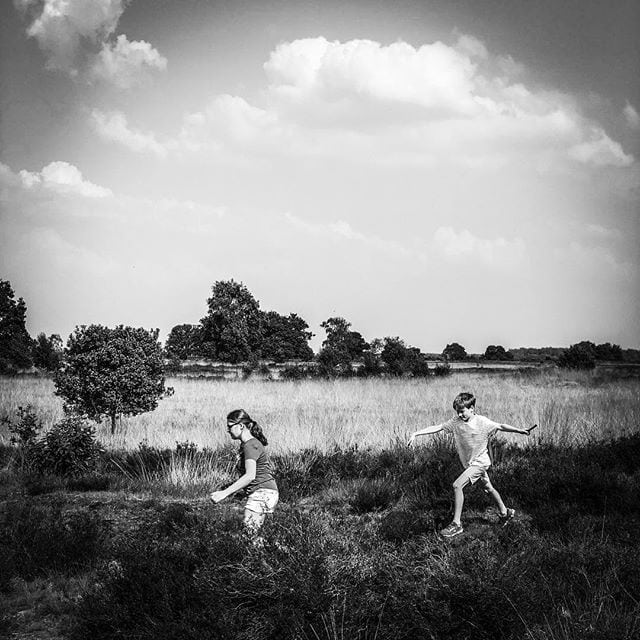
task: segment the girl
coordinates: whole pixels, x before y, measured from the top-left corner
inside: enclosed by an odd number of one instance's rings
[[[279,498],[277,486],[273,475],[269,458],[265,450],[267,440],[260,427],[242,408],[227,414],[227,430],[233,440],[241,440],[238,467],[241,477],[225,489],[213,492],[210,499],[216,504],[242,489],[247,497],[244,514],[244,525],[250,534],[255,535],[262,525],[267,513],[273,513]]]

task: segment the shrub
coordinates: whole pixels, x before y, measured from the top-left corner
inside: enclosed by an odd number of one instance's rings
[[[39,443],[34,452],[33,465],[39,472],[71,477],[91,472],[95,467],[102,449],[95,437],[95,429],[80,417],[72,414],[67,414],[63,420],[54,425]]]
[[[294,381],[303,379],[309,376],[307,370],[304,366],[296,365],[286,365],[282,370],[280,374],[280,378],[284,380]]]
[[[359,482],[354,494],[349,503],[354,512],[361,514],[376,511],[382,510],[388,507],[399,498],[399,492],[395,483],[389,479],[372,479]]]
[[[563,351],[558,360],[558,366],[563,368],[578,369],[594,369],[596,361],[596,346],[592,343],[588,341],[584,341],[570,346],[567,350]]]
[[[30,504],[12,502],[7,505],[4,516],[5,522],[0,531],[0,587],[7,588],[12,577],[21,577],[28,580],[38,576],[42,576],[53,570],[62,572],[69,576],[92,565],[99,556],[107,537],[109,526],[97,513],[84,510],[70,510],[64,511],[60,505],[37,506]]]
[[[18,448],[20,464],[20,469],[29,473],[70,477],[88,473],[94,470],[102,450],[95,437],[95,430],[80,417],[69,412],[43,436],[38,437],[42,427],[31,406],[18,408],[18,421],[14,423],[7,419],[5,420],[9,425],[9,431],[13,434],[11,440]]]
[[[451,366],[447,361],[442,363],[438,363],[434,368],[433,373],[435,376],[442,377],[447,376],[451,374]]]

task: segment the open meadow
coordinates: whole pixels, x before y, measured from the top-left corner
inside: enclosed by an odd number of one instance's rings
[[[10,638],[85,639],[179,639],[366,640],[435,638],[630,639],[640,634],[640,500],[640,379],[553,370],[491,374],[463,372],[420,380],[360,379],[290,382],[169,379],[176,392],[150,413],[123,419],[115,436],[105,422],[95,432],[104,450],[92,472],[62,478],[20,470],[20,452],[11,442],[7,423],[0,426],[0,605],[0,634]],[[469,491],[463,516],[464,534],[446,542],[436,532],[451,519],[451,483],[460,470],[455,451],[447,437],[423,437],[415,449],[405,446],[409,432],[452,417],[451,401],[462,389],[476,393],[479,413],[521,427],[539,424],[530,437],[502,434],[492,444],[494,483],[517,516],[506,528],[499,527],[497,514],[480,490]],[[264,547],[252,547],[241,531],[242,502],[234,499],[215,506],[206,500],[209,492],[234,478],[235,450],[225,431],[225,415],[239,406],[248,410],[266,430],[282,501],[264,527]],[[46,430],[62,418],[62,404],[47,378],[0,378],[0,415],[15,419],[17,408],[30,404]]]

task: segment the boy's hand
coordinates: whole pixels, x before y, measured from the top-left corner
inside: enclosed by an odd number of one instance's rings
[[[224,491],[217,491],[212,493],[211,492],[210,498],[214,503],[218,503],[223,500],[225,499],[226,495]]]
[[[534,426],[529,427],[526,431],[526,435],[529,436],[532,430],[536,429],[538,425],[536,424],[532,425]]]

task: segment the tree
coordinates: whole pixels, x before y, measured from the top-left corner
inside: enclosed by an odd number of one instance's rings
[[[313,333],[308,331],[309,327],[305,320],[294,313],[284,316],[274,311],[263,312],[262,319],[262,357],[279,362],[291,360],[299,360],[308,361],[312,359],[314,354],[307,343],[313,337]]]
[[[235,363],[259,357],[261,352],[262,330],[262,315],[258,302],[244,285],[233,280],[217,281],[212,288],[212,296],[207,300],[208,313],[201,321],[201,355],[226,362]]]
[[[582,341],[582,342],[572,345],[561,354],[558,360],[558,366],[563,368],[578,369],[592,369],[595,367],[596,355],[596,348],[595,344],[589,341]]]
[[[326,331],[326,339],[322,342],[322,347],[317,357],[322,373],[328,375],[351,374],[351,361],[362,359],[368,346],[361,334],[355,331],[350,331],[351,323],[340,317],[330,317],[319,325]]]
[[[467,353],[464,347],[455,341],[454,343],[448,344],[443,351],[442,354],[446,360],[451,361],[459,361],[467,359]]]
[[[381,356],[384,345],[383,339],[376,338],[369,343],[369,347],[363,352],[363,367],[358,373],[365,376],[376,376],[382,373],[382,361]]]
[[[597,360],[617,362],[622,361],[623,355],[621,347],[616,344],[607,343],[598,344],[595,348],[595,356]]]
[[[45,333],[39,333],[33,344],[33,362],[36,367],[50,371],[56,371],[60,366],[62,361],[63,347],[63,342],[59,335],[53,334],[47,337]]]
[[[22,298],[15,300],[14,292],[9,281],[0,280],[0,372],[4,372],[32,367],[32,340],[26,329],[26,304]]]
[[[200,347],[201,337],[200,327],[198,325],[184,324],[173,326],[165,343],[165,352],[168,358],[179,360],[185,360],[192,356],[197,355]]]
[[[484,355],[484,360],[500,361],[509,360],[513,360],[513,355],[505,350],[503,346],[499,345],[489,345],[486,349]]]
[[[425,376],[429,374],[428,366],[426,355],[421,352],[419,348],[407,346],[401,338],[397,337],[384,337],[384,346],[381,353],[381,359],[385,365],[385,371],[389,374],[395,376],[400,376],[408,374],[417,377]]]
[[[381,354],[381,359],[385,366],[385,370],[389,375],[396,376],[401,376],[408,371],[408,350],[403,340],[398,337],[384,337],[384,345]]]
[[[123,415],[135,415],[155,409],[160,398],[173,392],[172,388],[165,388],[162,349],[158,339],[158,330],[119,326],[113,329],[99,325],[77,327],[69,338],[65,352],[65,366],[55,375],[56,395],[64,398],[66,406],[97,421],[107,416],[111,421],[111,433],[115,432],[117,418]]]

